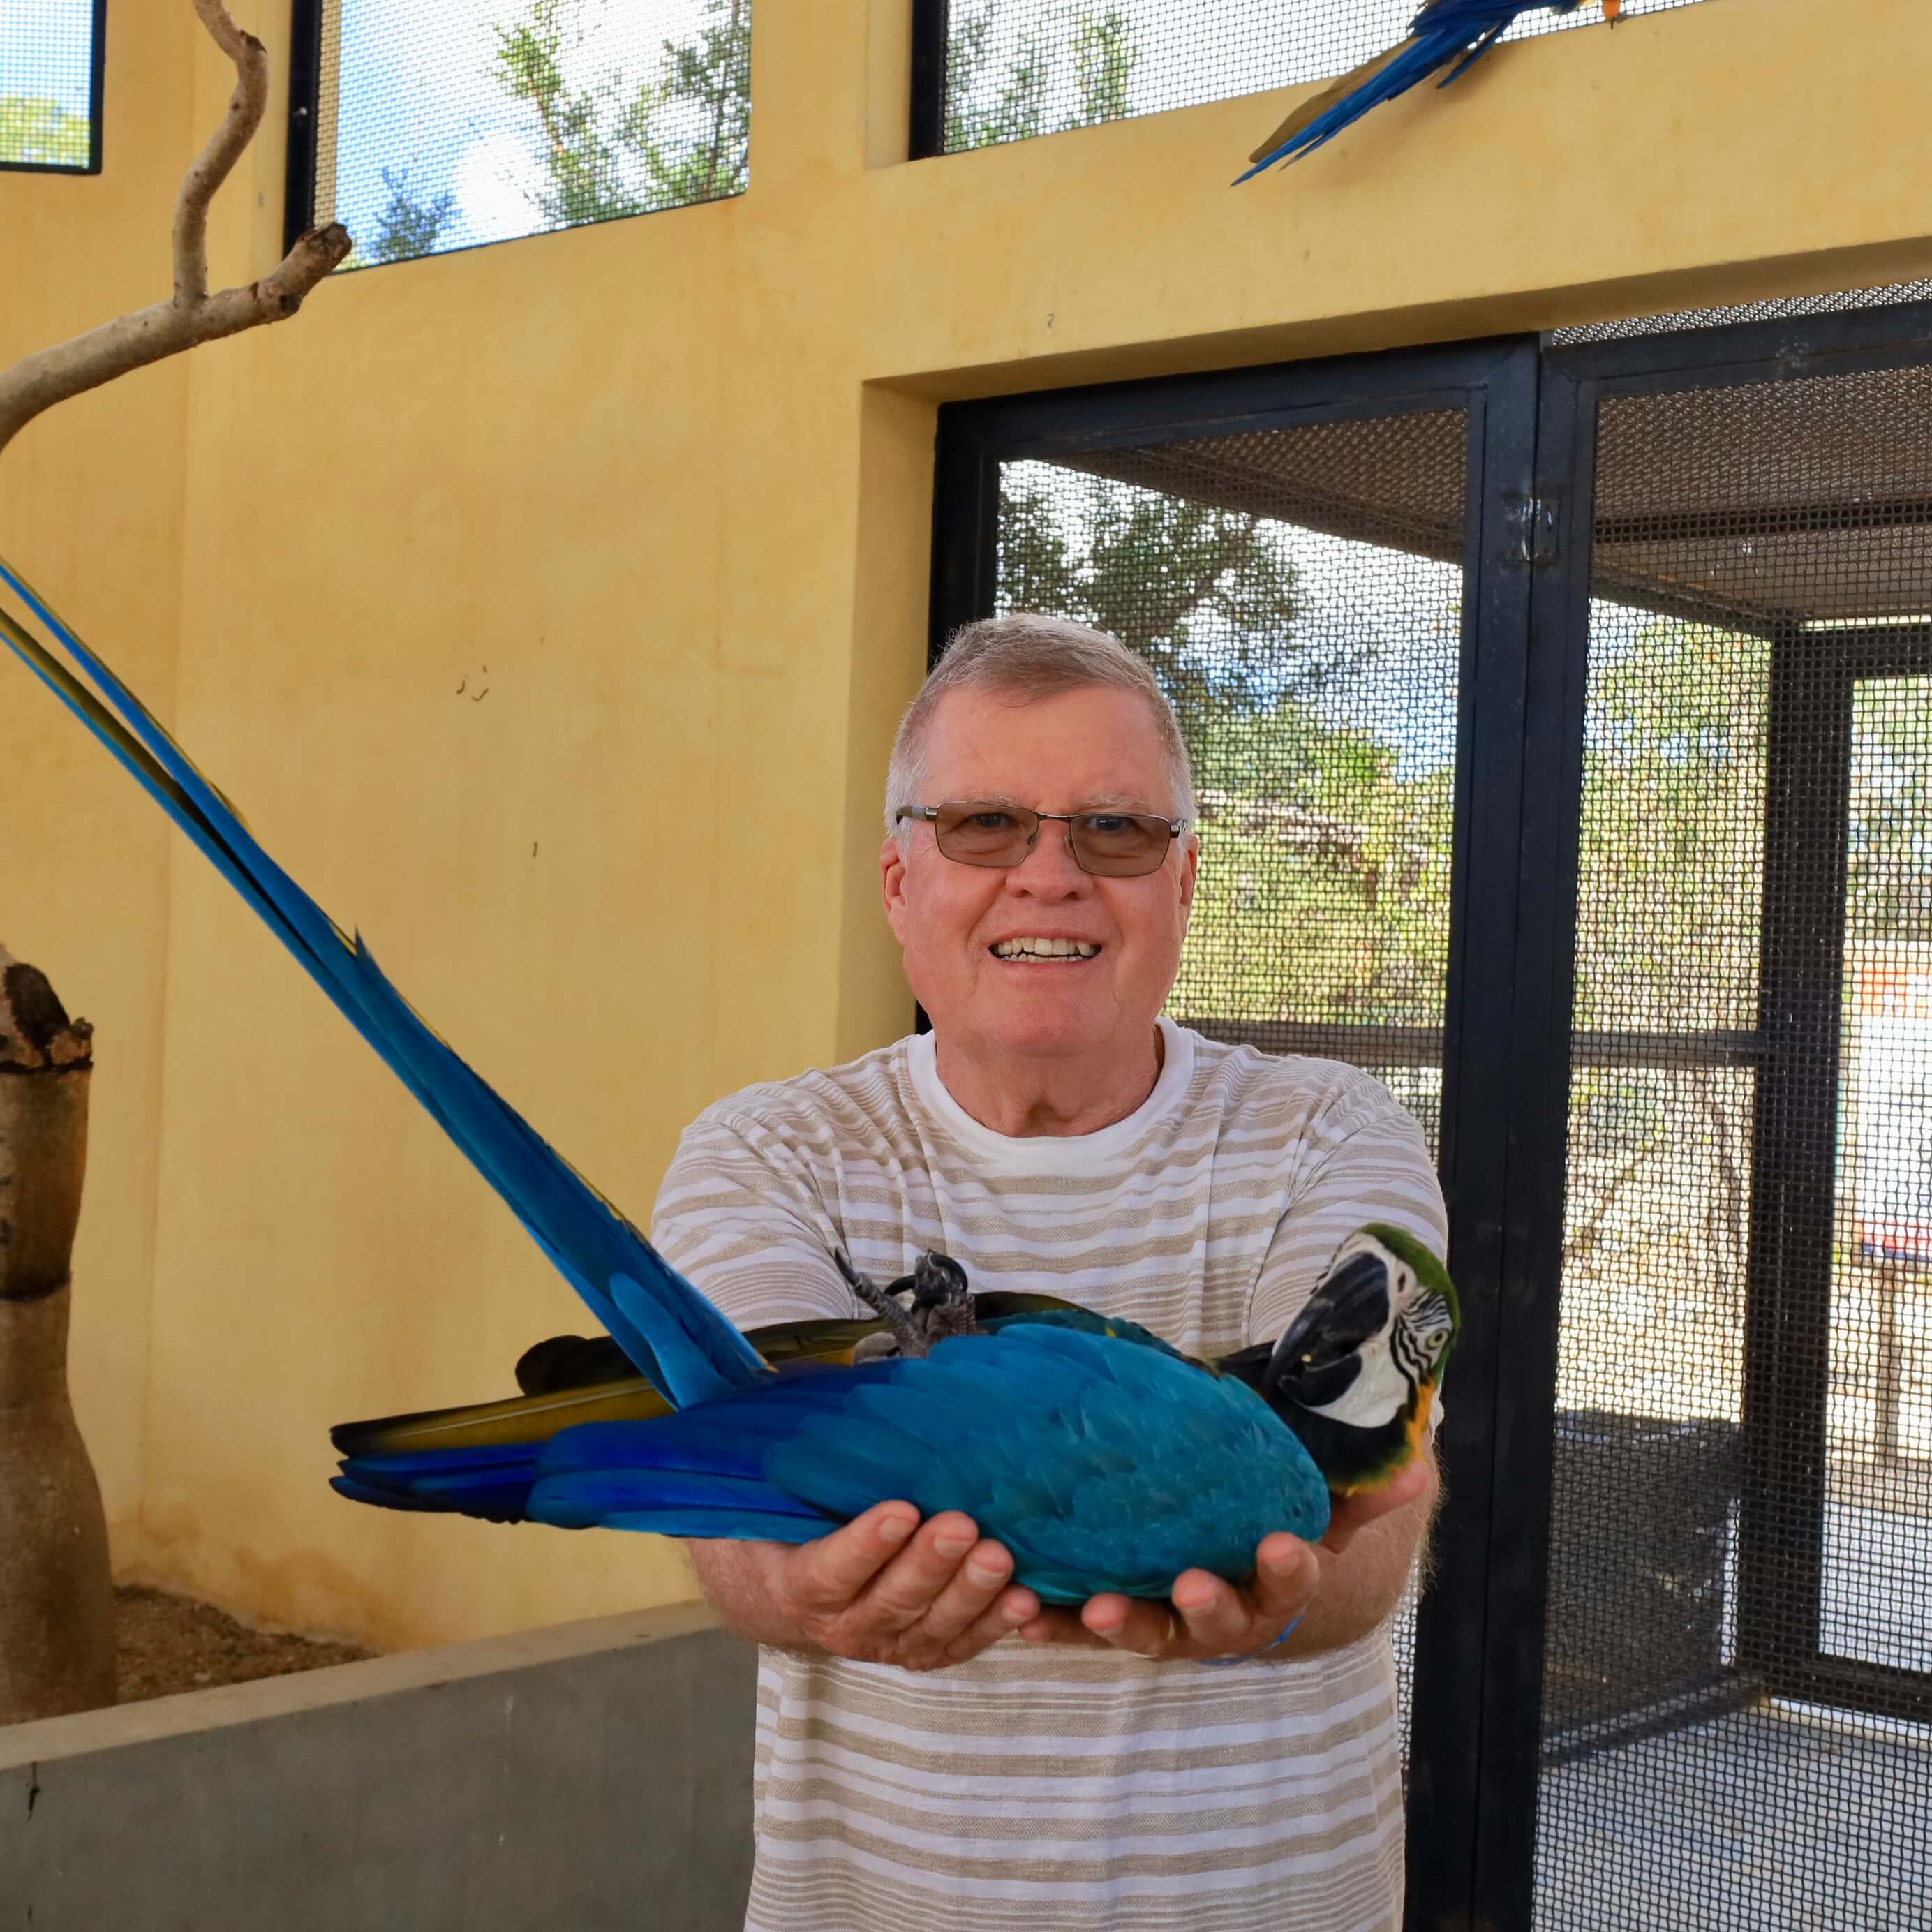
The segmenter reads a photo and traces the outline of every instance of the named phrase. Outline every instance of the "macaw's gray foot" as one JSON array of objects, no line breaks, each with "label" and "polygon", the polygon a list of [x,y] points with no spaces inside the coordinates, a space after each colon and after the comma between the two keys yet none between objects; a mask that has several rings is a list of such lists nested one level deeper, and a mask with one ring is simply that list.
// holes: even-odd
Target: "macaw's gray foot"
[{"label": "macaw's gray foot", "polygon": [[856,1295],[881,1318],[885,1325],[884,1335],[894,1345],[889,1351],[874,1345],[884,1337],[868,1337],[854,1353],[854,1360],[873,1359],[887,1353],[922,1357],[929,1352],[921,1325],[892,1291],[883,1288],[869,1276],[857,1270],[842,1250],[833,1250],[834,1258],[841,1272]]},{"label": "macaw's gray foot", "polygon": [[955,1260],[934,1250],[920,1256],[911,1277],[913,1317],[921,1326],[929,1346],[952,1336],[974,1332],[976,1326],[974,1306],[965,1271]]},{"label": "macaw's gray foot", "polygon": [[[940,1341],[974,1330],[974,1304],[964,1269],[950,1258],[932,1251],[921,1254],[910,1276],[902,1277],[886,1289],[855,1269],[842,1251],[834,1250],[834,1258],[852,1290],[885,1324],[882,1334],[866,1338],[854,1352],[854,1361],[874,1360],[894,1354],[922,1358]],[[902,1298],[910,1291],[910,1308]]]}]

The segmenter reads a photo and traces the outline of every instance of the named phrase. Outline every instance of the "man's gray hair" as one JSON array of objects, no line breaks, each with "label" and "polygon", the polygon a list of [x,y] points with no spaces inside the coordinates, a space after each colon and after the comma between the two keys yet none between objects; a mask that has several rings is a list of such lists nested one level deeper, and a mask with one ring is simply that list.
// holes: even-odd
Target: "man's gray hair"
[{"label": "man's gray hair", "polygon": [[1147,662],[1106,633],[1067,620],[1042,614],[1018,613],[968,623],[955,632],[902,718],[892,750],[886,788],[885,812],[888,834],[904,836],[896,814],[902,806],[939,802],[922,798],[932,719],[942,700],[951,691],[970,689],[993,692],[1018,704],[1054,697],[1072,690],[1101,686],[1129,692],[1144,699],[1168,769],[1172,815],[1192,826],[1198,816],[1190,757],[1171,703]]}]

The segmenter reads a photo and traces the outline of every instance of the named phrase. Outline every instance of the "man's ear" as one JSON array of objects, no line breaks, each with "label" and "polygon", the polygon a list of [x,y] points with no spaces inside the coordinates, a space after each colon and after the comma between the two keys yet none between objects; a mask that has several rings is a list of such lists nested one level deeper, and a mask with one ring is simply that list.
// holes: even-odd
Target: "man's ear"
[{"label": "man's ear", "polygon": [[888,920],[897,934],[900,915],[904,907],[906,858],[896,836],[887,836],[880,851],[880,871],[883,903]]},{"label": "man's ear", "polygon": [[1184,918],[1190,913],[1196,892],[1199,854],[1199,839],[1198,835],[1190,833],[1184,841],[1182,859],[1180,886],[1180,908]]}]

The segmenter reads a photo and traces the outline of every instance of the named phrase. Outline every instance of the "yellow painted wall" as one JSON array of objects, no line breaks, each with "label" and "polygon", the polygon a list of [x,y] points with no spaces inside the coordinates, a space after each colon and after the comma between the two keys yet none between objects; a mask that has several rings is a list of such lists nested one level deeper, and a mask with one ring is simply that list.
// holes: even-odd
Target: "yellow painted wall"
[{"label": "yellow painted wall", "polygon": [[[405,990],[578,1162],[641,1219],[682,1121],[723,1090],[856,1052],[904,1028],[910,1010],[874,902],[877,793],[892,725],[922,661],[934,407],[944,398],[1438,339],[1932,273],[1932,144],[1922,132],[1932,20],[1911,0],[1728,0],[1504,50],[1448,94],[1412,97],[1300,167],[1231,194],[1225,182],[1288,97],[1229,102],[914,166],[903,163],[908,0],[760,0],[754,36],[752,189],[741,200],[350,275],[320,290],[301,316],[62,409],[0,462],[0,536],[133,674],[295,874],[370,939]],[[689,1587],[678,1558],[654,1542],[390,1516],[338,1502],[322,1485],[331,1420],[502,1392],[520,1348],[583,1318],[506,1214],[206,866],[170,849],[132,788],[22,678],[0,666],[0,777],[14,836],[0,841],[0,932],[101,1026],[99,1127],[79,1264],[76,1391],[112,1499],[122,1567],[270,1621],[400,1644],[458,1638],[676,1596]],[[112,9],[106,174],[92,183],[0,175],[0,248],[37,272],[0,306],[1,354],[160,292],[171,183],[226,89],[182,0]],[[218,272],[258,273],[274,254],[280,142],[266,138],[232,188],[216,238]],[[236,10],[280,38],[282,0]]]}]

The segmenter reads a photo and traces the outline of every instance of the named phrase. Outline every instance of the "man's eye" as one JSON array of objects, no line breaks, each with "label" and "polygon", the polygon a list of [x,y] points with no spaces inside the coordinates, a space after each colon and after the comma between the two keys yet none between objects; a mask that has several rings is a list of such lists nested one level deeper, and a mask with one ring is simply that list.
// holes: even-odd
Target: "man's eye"
[{"label": "man's eye", "polygon": [[1010,814],[996,811],[985,811],[973,814],[964,820],[965,826],[976,830],[999,831],[1010,829],[1016,822]]},{"label": "man's eye", "polygon": [[1118,836],[1138,831],[1132,819],[1120,814],[1096,814],[1090,815],[1086,822],[1088,831],[1102,836]]}]

